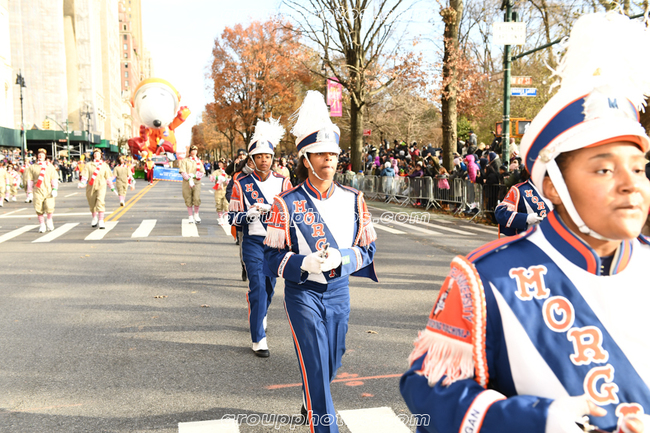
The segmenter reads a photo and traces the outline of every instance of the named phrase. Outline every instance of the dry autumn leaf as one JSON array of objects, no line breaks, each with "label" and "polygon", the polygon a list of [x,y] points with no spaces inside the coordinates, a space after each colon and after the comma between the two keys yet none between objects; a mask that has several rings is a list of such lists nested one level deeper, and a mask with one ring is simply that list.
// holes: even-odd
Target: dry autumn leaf
[{"label": "dry autumn leaf", "polygon": [[366,333],[373,334],[378,334],[378,332],[371,330],[367,330]]},{"label": "dry autumn leaf", "polygon": [[158,299],[162,298],[166,298],[169,296],[165,295],[158,295],[154,296],[154,298]]}]

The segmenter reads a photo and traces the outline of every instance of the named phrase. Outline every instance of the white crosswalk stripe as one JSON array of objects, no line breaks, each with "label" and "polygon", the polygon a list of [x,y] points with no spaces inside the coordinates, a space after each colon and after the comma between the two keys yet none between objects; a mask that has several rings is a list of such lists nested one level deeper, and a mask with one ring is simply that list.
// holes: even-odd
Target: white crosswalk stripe
[{"label": "white crosswalk stripe", "polygon": [[14,238],[24,233],[39,227],[38,225],[28,225],[20,228],[7,233],[1,236],[0,237],[0,243],[2,243],[6,241]]},{"label": "white crosswalk stripe", "polygon": [[374,226],[374,227],[392,234],[405,234],[407,233],[390,227],[389,227],[376,223],[372,225]]},{"label": "white crosswalk stripe", "polygon": [[197,225],[193,223],[192,222],[191,224],[189,219],[183,219],[182,222],[182,236],[185,237],[199,237]]},{"label": "white crosswalk stripe", "polygon": [[67,223],[55,229],[54,231],[50,232],[43,236],[33,241],[33,243],[39,243],[50,242],[66,233],[78,225],[80,223]]},{"label": "white crosswalk stripe", "polygon": [[239,433],[239,428],[237,420],[231,419],[227,419],[223,420],[215,420],[179,423],[179,433]]},{"label": "white crosswalk stripe", "polygon": [[132,233],[131,238],[144,238],[149,236],[151,232],[154,228],[156,224],[157,220],[153,219],[148,219],[142,221],[139,227]]},{"label": "white crosswalk stripe", "polygon": [[408,224],[395,221],[391,221],[390,224],[394,224],[395,225],[413,230],[430,235],[437,236],[443,236],[442,232],[438,232],[433,230],[423,228],[418,226],[414,224]]},{"label": "white crosswalk stripe", "polygon": [[118,223],[118,221],[111,221],[105,223],[105,229],[97,229],[90,233],[85,239],[86,240],[100,240],[104,238],[106,234],[112,230]]},{"label": "white crosswalk stripe", "polygon": [[411,431],[400,419],[391,408],[387,407],[352,410],[345,410],[339,411],[339,414],[347,426],[351,433],[410,433]]}]

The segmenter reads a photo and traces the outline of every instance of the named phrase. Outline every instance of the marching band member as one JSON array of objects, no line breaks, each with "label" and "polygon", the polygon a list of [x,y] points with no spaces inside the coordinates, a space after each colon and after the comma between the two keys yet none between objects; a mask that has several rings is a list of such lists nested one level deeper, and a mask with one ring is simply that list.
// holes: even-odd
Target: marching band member
[{"label": "marching band member", "polygon": [[190,145],[190,156],[180,161],[179,172],[183,178],[182,189],[183,198],[187,207],[189,218],[189,222],[200,224],[201,220],[199,214],[199,208],[201,204],[201,200],[200,196],[201,190],[201,183],[200,181],[205,174],[205,169],[201,160],[197,157],[198,149],[197,145]]},{"label": "marching band member", "polygon": [[455,257],[424,331],[420,333],[409,359],[411,367],[400,381],[401,392],[412,413],[431,417],[429,424],[418,427],[418,432],[494,432],[569,433],[585,431],[650,433],[650,342],[647,337],[648,264],[650,260],[650,240],[639,235],[650,208],[650,183],[644,173],[644,155],[650,143],[636,112],[650,93],[649,58],[639,55],[633,45],[650,43],[650,33],[644,26],[616,12],[584,15],[575,22],[568,43],[568,50],[556,72],[561,78],[561,89],[534,118],[519,147],[534,185],[555,207],[542,222],[520,235],[494,241],[463,257]]},{"label": "marching band member", "polygon": [[[44,233],[46,229],[50,231],[54,230],[53,221],[53,214],[55,206],[55,200],[57,193],[59,179],[53,164],[46,160],[47,152],[44,148],[39,148],[37,155],[37,163],[29,166],[26,172],[26,190],[32,199],[37,216],[40,224],[39,233]],[[45,219],[45,214],[47,217],[47,225]]]},{"label": "marching band member", "polygon": [[296,137],[299,160],[296,173],[304,182],[275,198],[265,243],[265,269],[268,274],[285,278],[285,308],[291,328],[303,382],[303,407],[301,411],[309,423],[311,432],[339,432],[329,383],[335,378],[344,352],[350,310],[349,275],[367,277],[377,281],[373,263],[376,235],[362,193],[354,189],[333,182],[339,156],[339,128],[332,123],[323,96],[318,92],[309,90],[298,112],[292,132]]},{"label": "marching band member", "polygon": [[225,165],[223,161],[218,161],[218,169],[214,171],[210,178],[215,184],[213,188],[215,192],[214,194],[216,209],[218,216],[218,220],[221,221],[223,217],[228,211],[228,201],[226,198],[226,186],[228,182],[228,178],[225,173],[224,166]]},{"label": "marching band member", "polygon": [[11,164],[7,165],[7,170],[9,181],[7,185],[7,189],[5,197],[5,201],[9,202],[10,200],[16,203],[17,199],[17,194],[21,176],[19,172],[15,170],[15,166]]},{"label": "marching band member", "polygon": [[132,171],[131,166],[127,162],[125,156],[120,156],[119,159],[120,164],[113,169],[113,174],[116,179],[116,186],[117,192],[120,202],[120,206],[125,206],[125,202],[127,187],[130,187],[133,191],[135,188],[135,182]]},{"label": "marching band member", "polygon": [[255,170],[249,175],[237,177],[234,181],[228,216],[230,225],[242,227],[243,235],[241,245],[241,249],[249,284],[247,299],[249,315],[249,326],[255,355],[261,357],[269,357],[269,350],[265,332],[267,311],[274,293],[275,279],[267,276],[263,273],[264,249],[264,239],[266,235],[266,220],[274,196],[292,187],[290,181],[281,175],[271,171],[274,149],[284,134],[284,129],[275,118],[267,122],[258,119],[248,150]]},{"label": "marching band member", "polygon": [[92,216],[91,226],[101,229],[105,229],[104,217],[105,211],[105,202],[106,186],[108,185],[111,191],[117,195],[117,193],[112,182],[112,173],[108,164],[102,160],[102,150],[96,147],[93,151],[93,161],[86,162],[78,188],[86,188],[86,196]]},{"label": "marching band member", "polygon": [[553,205],[544,198],[539,192],[535,186],[529,179],[530,176],[525,168],[526,167],[522,167],[520,176],[523,181],[511,187],[503,201],[495,208],[495,217],[499,226],[499,232],[507,236],[511,236],[520,233],[525,232],[528,228],[540,223],[553,209]]}]

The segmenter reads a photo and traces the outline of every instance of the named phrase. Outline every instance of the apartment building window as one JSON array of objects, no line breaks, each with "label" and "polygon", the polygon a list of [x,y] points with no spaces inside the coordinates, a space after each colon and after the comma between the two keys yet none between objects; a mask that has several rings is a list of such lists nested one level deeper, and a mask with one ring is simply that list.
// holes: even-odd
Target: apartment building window
[{"label": "apartment building window", "polygon": [[125,40],[127,40],[127,36],[125,33],[123,36],[124,41]]},{"label": "apartment building window", "polygon": [[125,71],[125,78],[128,78],[128,71]]},{"label": "apartment building window", "polygon": [[126,62],[124,65],[125,68],[128,68],[129,66],[128,62],[127,64]]},{"label": "apartment building window", "polygon": [[128,58],[128,53],[124,53],[124,58]]},{"label": "apartment building window", "polygon": [[127,29],[127,25],[126,24],[124,25],[123,26],[124,31],[128,30]]},{"label": "apartment building window", "polygon": [[125,43],[123,46],[124,46],[124,50],[128,50],[128,44]]},{"label": "apartment building window", "polygon": [[124,84],[125,82],[125,87],[129,87],[129,82],[130,81],[126,80],[125,80]]}]

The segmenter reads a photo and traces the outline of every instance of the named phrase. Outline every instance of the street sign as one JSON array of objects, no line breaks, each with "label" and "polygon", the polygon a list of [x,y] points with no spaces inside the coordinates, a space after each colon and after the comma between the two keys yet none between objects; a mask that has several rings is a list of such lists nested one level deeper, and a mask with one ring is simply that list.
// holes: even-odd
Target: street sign
[{"label": "street sign", "polygon": [[526,23],[520,22],[497,22],[493,24],[493,44],[500,45],[521,45],[525,44],[526,34]]},{"label": "street sign", "polygon": [[528,76],[512,76],[511,79],[511,85],[532,85],[532,77]]},{"label": "street sign", "polygon": [[537,96],[537,89],[535,88],[511,88],[511,95],[514,96],[523,96],[530,97]]},{"label": "street sign", "polygon": [[367,130],[363,130],[363,136],[371,136],[371,130],[369,129],[365,129]]}]

